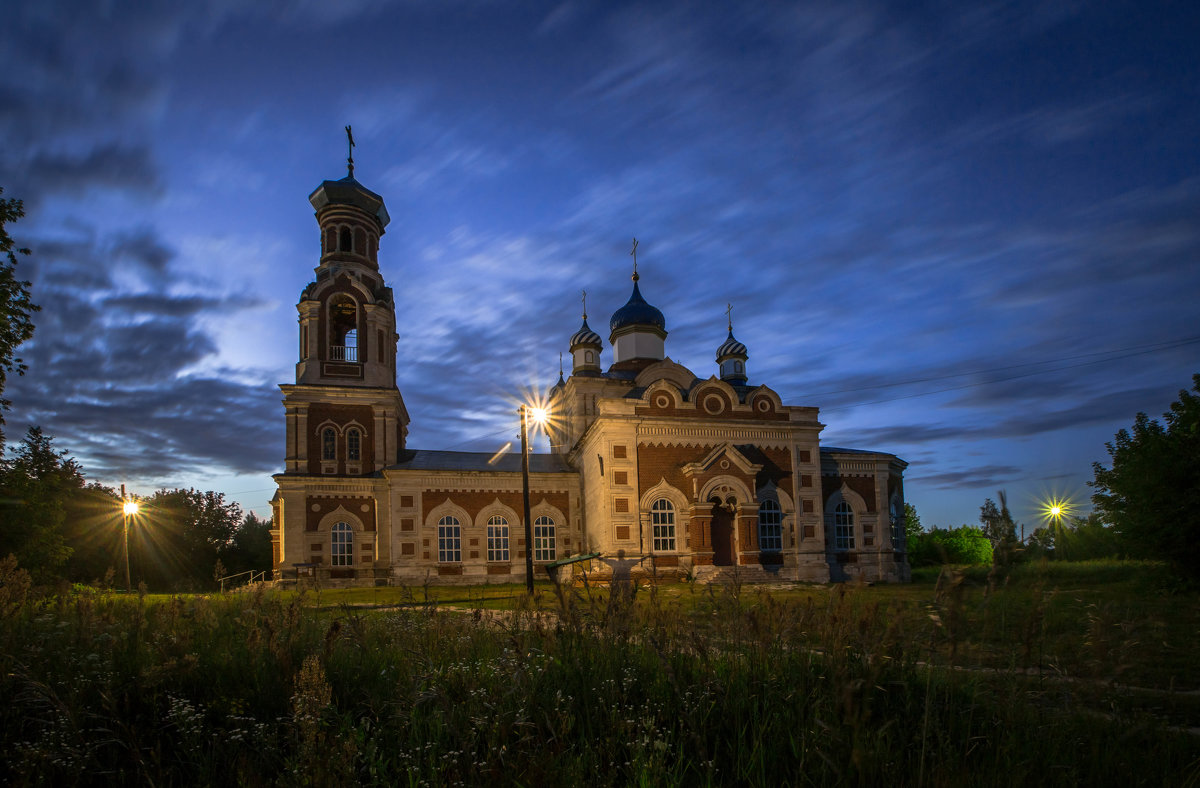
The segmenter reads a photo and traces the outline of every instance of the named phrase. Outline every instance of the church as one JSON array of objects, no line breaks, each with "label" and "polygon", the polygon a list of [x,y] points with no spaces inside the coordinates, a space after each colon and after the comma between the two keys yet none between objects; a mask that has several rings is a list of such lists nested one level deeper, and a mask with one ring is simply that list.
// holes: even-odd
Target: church
[{"label": "church", "polygon": [[[716,348],[713,370],[696,373],[666,357],[667,321],[641,293],[635,262],[631,295],[609,320],[608,348],[583,313],[581,326],[565,342],[572,369],[549,390],[549,454],[529,455],[533,571],[579,554],[621,555],[646,575],[713,580],[736,573],[741,579],[822,582],[849,580],[906,582],[910,577],[904,542],[903,460],[884,452],[820,446],[818,407],[785,404],[773,389],[750,381],[748,349],[729,332]],[[408,447],[409,416],[397,381],[397,304],[378,267],[379,246],[389,220],[383,199],[354,179],[352,164],[349,177],[323,183],[309,196],[320,231],[320,256],[314,279],[299,295],[296,383],[281,385],[286,423],[285,471],[276,475],[272,531],[275,577],[282,581],[310,578],[326,586],[525,582],[526,552],[521,455],[422,450]],[[564,565],[563,572],[605,573],[604,564],[594,561]]]}]

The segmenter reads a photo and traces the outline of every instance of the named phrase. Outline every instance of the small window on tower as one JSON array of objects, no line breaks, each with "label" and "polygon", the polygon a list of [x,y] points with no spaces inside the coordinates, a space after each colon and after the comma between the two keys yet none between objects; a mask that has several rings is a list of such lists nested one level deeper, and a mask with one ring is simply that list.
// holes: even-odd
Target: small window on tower
[{"label": "small window on tower", "polygon": [[345,227],[341,229],[339,237],[339,251],[352,251],[352,235],[350,229]]},{"label": "small window on tower", "polygon": [[585,363],[591,364],[595,362],[594,352],[589,350],[585,354]]},{"label": "small window on tower", "polygon": [[354,247],[360,255],[366,255],[366,232],[361,228],[356,228],[354,236]]}]

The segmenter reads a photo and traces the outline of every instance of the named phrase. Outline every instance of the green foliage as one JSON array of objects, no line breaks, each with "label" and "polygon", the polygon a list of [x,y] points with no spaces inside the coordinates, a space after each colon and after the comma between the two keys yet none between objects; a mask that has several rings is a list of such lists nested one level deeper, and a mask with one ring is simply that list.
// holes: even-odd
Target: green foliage
[{"label": "green foliage", "polygon": [[918,514],[914,506],[909,503],[905,503],[904,508],[904,518],[906,543],[910,545],[916,540],[920,538],[924,531]]},{"label": "green foliage", "polygon": [[55,578],[73,551],[65,539],[64,527],[70,501],[84,486],[84,479],[75,461],[53,447],[51,438],[44,435],[39,427],[30,427],[26,435],[10,456],[0,461],[0,542],[39,583]]},{"label": "green foliage", "polygon": [[1111,459],[1111,469],[1094,463],[1093,502],[1104,519],[1111,523],[1124,540],[1131,553],[1160,558],[1170,563],[1177,573],[1194,581],[1200,580],[1200,561],[1196,561],[1195,548],[1200,536],[1200,395],[1200,373],[1193,377],[1193,394],[1183,389],[1164,417],[1165,425],[1148,418],[1145,413],[1138,413],[1131,433],[1123,428],[1106,447]]},{"label": "green foliage", "polygon": [[993,559],[993,550],[991,542],[980,528],[964,525],[954,529],[938,529],[921,533],[909,542],[909,564],[914,567],[945,564],[990,564]]},{"label": "green foliage", "polygon": [[224,500],[224,494],[210,491],[202,492],[192,489],[161,490],[142,502],[130,536],[130,549],[134,582],[144,582],[152,590],[194,590],[216,588],[213,573],[218,559],[225,553],[243,518],[240,505]]},{"label": "green foliage", "polygon": [[229,575],[252,570],[257,571],[270,570],[273,564],[272,545],[270,531],[272,524],[270,520],[262,520],[256,517],[253,512],[249,512],[235,531],[230,542],[220,555]]},{"label": "green foliage", "polygon": [[[1184,612],[1181,629],[1153,630],[1163,612],[1130,595],[1135,610],[1107,604],[1083,608],[1062,593],[1043,592],[1039,574],[1018,566],[1013,584],[982,598],[980,588],[945,576],[936,587],[800,589],[792,594],[684,590],[690,605],[668,604],[653,585],[614,620],[603,596],[565,595],[555,613],[520,608],[503,617],[417,610],[313,610],[302,595],[266,594],[163,598],[81,593],[17,606],[0,619],[0,775],[5,784],[252,785],[402,784],[779,785],[803,776],[803,784],[1019,785],[1184,784],[1195,777],[1198,742],[1139,709],[1113,685],[1109,670],[1125,661],[1161,663],[1146,647],[1162,639],[1183,656],[1194,652],[1197,616]],[[1187,726],[1196,712],[1183,692],[1153,698]],[[1175,665],[1182,680],[1195,674],[1186,661]],[[1073,588],[1091,574],[1072,573]]]},{"label": "green foliage", "polygon": [[[17,254],[30,255],[30,249],[18,248],[6,229],[7,225],[24,216],[23,203],[19,200],[0,198],[0,264],[0,426],[4,423],[4,413],[11,403],[2,397],[9,372],[15,371],[22,375],[26,368],[20,358],[15,357],[16,348],[32,337],[34,330],[32,315],[41,309],[30,298],[30,283],[18,278],[16,272]],[[3,433],[0,433],[0,447],[3,447]]]},{"label": "green foliage", "polygon": [[1124,542],[1115,530],[1103,522],[1098,512],[1092,512],[1085,518],[1077,516],[1064,523],[1053,523],[1040,527],[1030,536],[1027,546],[1030,558],[1046,557],[1057,560],[1080,561],[1123,557],[1126,552]]}]

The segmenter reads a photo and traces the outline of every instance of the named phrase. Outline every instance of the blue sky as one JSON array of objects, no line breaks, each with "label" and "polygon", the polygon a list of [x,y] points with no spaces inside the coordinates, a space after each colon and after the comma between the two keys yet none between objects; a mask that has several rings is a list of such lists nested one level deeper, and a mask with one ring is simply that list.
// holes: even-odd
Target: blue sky
[{"label": "blue sky", "polygon": [[284,456],[279,383],[294,381],[296,301],[318,260],[318,233],[306,196],[323,180],[345,174],[345,124],[354,125],[356,177],[384,197],[392,217],[379,257],[398,302],[399,384],[412,417],[410,447],[491,451],[515,433],[510,400],[521,389],[555,382],[559,353],[579,324],[579,290],[587,288],[591,325],[600,328],[629,295],[629,239],[638,237],[642,292],[667,318],[667,354],[704,377],[717,372],[712,354],[725,337],[725,303],[732,302],[735,334],[750,350],[750,382],[771,385],[788,403],[821,407],[824,445],[887,450],[909,460],[907,494],[927,525],[975,522],[983,499],[1004,488],[1018,518],[1033,526],[1038,499],[1052,493],[1086,501],[1092,462],[1107,460],[1104,444],[1139,411],[1160,415],[1200,367],[1200,149],[1195,142],[1200,123],[1200,11],[1191,3],[750,3],[244,2],[10,4],[0,39],[8,66],[0,75],[0,184],[29,214],[11,230],[35,254],[21,265],[42,308],[34,341],[21,349],[30,372],[9,382],[8,439],[38,423],[97,480],[148,492],[163,485],[216,489],[263,515]]}]

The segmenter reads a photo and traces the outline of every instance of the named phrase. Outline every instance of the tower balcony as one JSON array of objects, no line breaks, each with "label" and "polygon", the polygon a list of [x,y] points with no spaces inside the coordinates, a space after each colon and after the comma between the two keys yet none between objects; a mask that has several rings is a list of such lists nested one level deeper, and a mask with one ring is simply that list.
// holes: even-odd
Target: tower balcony
[{"label": "tower balcony", "polygon": [[357,346],[339,346],[335,345],[329,347],[329,358],[333,361],[338,361],[357,362]]}]

